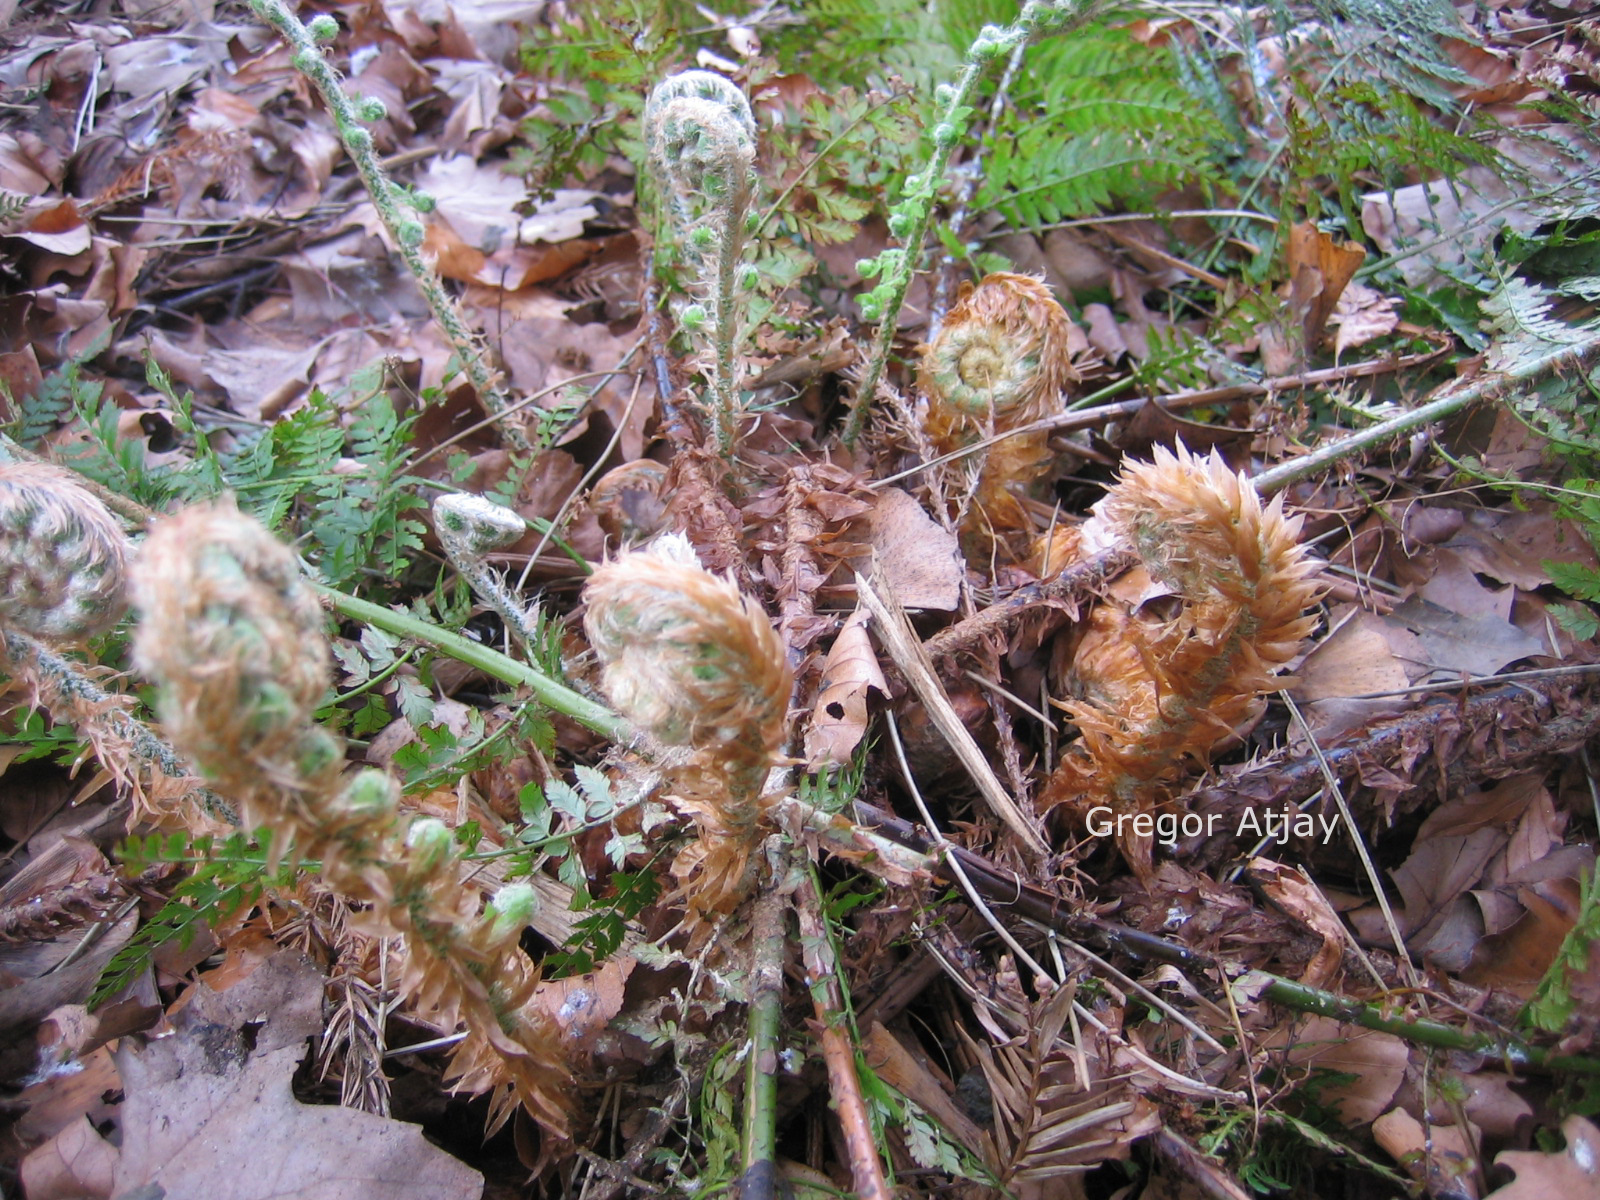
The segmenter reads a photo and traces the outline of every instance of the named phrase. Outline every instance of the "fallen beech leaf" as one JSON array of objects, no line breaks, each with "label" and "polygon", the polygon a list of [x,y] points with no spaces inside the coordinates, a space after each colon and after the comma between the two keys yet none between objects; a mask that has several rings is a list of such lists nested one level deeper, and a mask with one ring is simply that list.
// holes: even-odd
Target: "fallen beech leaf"
[{"label": "fallen beech leaf", "polygon": [[1600,562],[1576,524],[1556,518],[1548,505],[1536,504],[1521,512],[1471,511],[1463,528],[1447,545],[1460,554],[1467,568],[1531,592],[1551,582],[1542,564],[1548,559],[1594,567]]},{"label": "fallen beech leaf", "polygon": [[1559,1152],[1505,1151],[1496,1157],[1496,1164],[1516,1172],[1516,1181],[1492,1192],[1487,1200],[1600,1200],[1600,1132],[1591,1122],[1580,1116],[1571,1116],[1562,1124],[1562,1131],[1567,1141],[1566,1149]]},{"label": "fallen beech leaf", "polygon": [[1442,608],[1466,617],[1489,617],[1510,620],[1515,589],[1509,584],[1497,590],[1485,587],[1459,554],[1450,549],[1441,547],[1434,552],[1434,571],[1419,590],[1422,598]]},{"label": "fallen beech leaf", "polygon": [[805,740],[808,769],[815,770],[847,763],[868,728],[867,693],[871,687],[886,695],[888,688],[867,633],[870,614],[859,607],[841,629],[824,663],[821,685]]},{"label": "fallen beech leaf", "polygon": [[92,231],[69,198],[48,209],[41,210],[23,227],[11,234],[50,252],[69,257],[83,253],[91,249]]},{"label": "fallen beech leaf", "polygon": [[1296,672],[1297,682],[1289,691],[1304,708],[1307,725],[1320,743],[1329,744],[1368,721],[1401,709],[1402,698],[1351,699],[1406,689],[1422,674],[1424,654],[1416,635],[1374,613],[1358,611],[1336,626],[1307,656]]},{"label": "fallen beech leaf", "polygon": [[67,965],[68,958],[82,940],[82,931],[69,931],[47,942],[28,942],[0,949],[0,978],[6,978],[8,986],[0,987],[0,1032],[35,1026],[59,1006],[84,1000],[112,956],[134,934],[139,917],[130,911],[107,930],[88,952]]},{"label": "fallen beech leaf", "polygon": [[1486,827],[1512,828],[1523,818],[1536,798],[1544,791],[1542,774],[1529,773],[1504,779],[1493,787],[1469,795],[1452,798],[1429,814],[1415,836],[1418,841],[1440,836],[1464,836]]},{"label": "fallen beech leaf", "polygon": [[1300,317],[1306,351],[1314,350],[1321,340],[1323,332],[1341,296],[1367,253],[1362,247],[1352,242],[1336,243],[1333,236],[1320,230],[1313,223],[1305,222],[1290,227],[1287,249],[1287,262],[1290,279],[1290,309]]},{"label": "fallen beech leaf", "polygon": [[1446,922],[1457,899],[1478,883],[1486,866],[1509,841],[1509,831],[1485,826],[1465,835],[1419,838],[1411,854],[1402,865],[1390,872],[1405,904],[1403,928],[1408,942],[1415,949],[1427,948],[1436,953],[1441,947],[1429,945],[1431,939]]},{"label": "fallen beech leaf", "polygon": [[1575,880],[1553,880],[1531,887],[1517,888],[1515,896],[1524,913],[1509,929],[1481,940],[1468,968],[1462,972],[1463,980],[1476,986],[1493,986],[1525,1000],[1532,996],[1576,923],[1583,891]]}]

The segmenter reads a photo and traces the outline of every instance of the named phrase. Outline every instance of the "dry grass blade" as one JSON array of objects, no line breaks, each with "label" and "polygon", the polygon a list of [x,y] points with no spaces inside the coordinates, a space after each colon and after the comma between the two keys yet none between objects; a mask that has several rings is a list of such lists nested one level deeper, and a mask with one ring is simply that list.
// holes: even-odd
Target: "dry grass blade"
[{"label": "dry grass blade", "polygon": [[933,723],[946,738],[989,805],[1031,854],[1042,859],[1049,851],[1034,822],[1024,815],[1000,782],[978,746],[957,715],[927,655],[906,618],[904,609],[894,601],[892,586],[877,572],[872,580],[858,573],[855,578],[859,599],[872,613],[882,645],[923,703]]}]

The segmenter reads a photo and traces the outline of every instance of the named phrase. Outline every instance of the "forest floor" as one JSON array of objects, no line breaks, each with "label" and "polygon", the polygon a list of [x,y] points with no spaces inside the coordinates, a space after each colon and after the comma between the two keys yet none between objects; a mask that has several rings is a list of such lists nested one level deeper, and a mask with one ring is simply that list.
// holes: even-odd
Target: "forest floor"
[{"label": "forest floor", "polygon": [[[322,52],[298,50],[236,0],[0,0],[0,520],[22,502],[17,464],[47,459],[87,480],[134,539],[224,492],[289,546],[323,599],[331,656],[313,718],[357,766],[375,768],[415,827],[353,872],[354,841],[262,801],[280,782],[153,765],[127,719],[187,747],[131,619],[46,652],[16,615],[45,550],[6,534],[6,714],[0,717],[0,1191],[44,1197],[505,1196],[1427,1197],[1600,1200],[1600,781],[1597,423],[1600,28],[1579,3],[1123,4],[1011,43],[1002,2],[706,6],[529,0],[351,0],[299,6],[334,18]],[[464,551],[445,526],[456,493],[485,495],[515,514],[510,540]],[[346,80],[365,129],[334,118],[306,68],[320,52]],[[697,660],[682,688],[647,640],[689,627]],[[703,81],[644,105],[656,83],[690,67],[727,77],[750,106]],[[403,193],[375,205],[349,148],[369,147]],[[621,570],[670,581],[613,612]],[[648,554],[635,548],[681,533],[701,566]],[[728,676],[742,691],[729,716],[695,687]],[[910,235],[924,254],[905,287],[894,251]],[[434,896],[396,903],[402,866]],[[112,695],[71,700],[62,670]]]}]

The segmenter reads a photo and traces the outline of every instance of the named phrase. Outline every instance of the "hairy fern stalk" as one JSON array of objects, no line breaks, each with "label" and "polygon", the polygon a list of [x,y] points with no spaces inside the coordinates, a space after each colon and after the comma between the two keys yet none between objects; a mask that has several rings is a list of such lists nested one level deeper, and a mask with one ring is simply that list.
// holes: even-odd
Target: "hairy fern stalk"
[{"label": "hairy fern stalk", "polygon": [[373,926],[405,937],[404,991],[423,1015],[446,1028],[466,1027],[449,1071],[460,1089],[491,1094],[491,1129],[520,1105],[558,1142],[568,1137],[568,1070],[565,1044],[553,1019],[533,1000],[540,973],[517,946],[533,897],[525,888],[512,888],[479,915],[474,891],[460,886],[464,863],[451,829],[435,819],[408,820],[398,808],[399,788],[390,776],[376,769],[345,775],[343,746],[311,717],[332,682],[321,605],[301,578],[295,556],[260,525],[226,503],[191,508],[158,523],[142,550],[135,572],[135,599],[144,616],[133,643],[137,665],[160,684],[162,720],[176,743],[242,808],[248,826],[272,832],[271,857],[315,858],[330,887],[370,904]]}]

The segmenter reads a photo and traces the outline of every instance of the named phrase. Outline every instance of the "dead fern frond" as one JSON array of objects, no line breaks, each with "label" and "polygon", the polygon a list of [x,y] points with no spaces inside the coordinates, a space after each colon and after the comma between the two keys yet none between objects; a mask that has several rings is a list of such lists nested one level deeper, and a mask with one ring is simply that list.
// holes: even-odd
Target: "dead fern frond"
[{"label": "dead fern frond", "polygon": [[1025,1018],[1027,1033],[1000,1046],[978,1041],[957,1026],[957,1031],[978,1060],[988,1083],[994,1106],[994,1136],[1004,1185],[1039,1184],[1086,1172],[1104,1162],[1127,1159],[1133,1143],[1160,1127],[1159,1112],[1126,1080],[1106,1077],[1097,1070],[1100,1056],[1094,1047],[1075,1046],[1062,1040],[1074,999],[1074,988],[1064,987],[1037,1002]]}]

